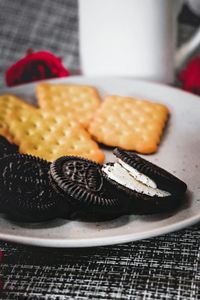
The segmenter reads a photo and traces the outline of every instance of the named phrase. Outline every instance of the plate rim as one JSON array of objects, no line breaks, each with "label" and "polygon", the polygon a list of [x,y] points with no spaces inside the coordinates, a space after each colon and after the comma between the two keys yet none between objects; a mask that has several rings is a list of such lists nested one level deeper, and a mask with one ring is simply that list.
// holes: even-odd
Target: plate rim
[{"label": "plate rim", "polygon": [[[73,75],[69,75],[71,76],[57,78],[45,79],[38,81],[27,83],[9,87],[6,86],[0,87],[0,95],[5,92],[21,89],[32,86],[33,87],[40,83],[51,82],[60,83],[70,82],[74,80],[100,80],[121,81],[119,82],[124,81],[131,83],[135,83],[143,85],[145,84],[152,87],[160,88],[169,90],[180,93],[184,95],[187,95],[195,100],[200,101],[200,96],[197,95],[185,90],[183,90],[177,86],[167,85],[169,84],[164,84],[159,82],[155,82],[133,78],[124,77],[106,76],[93,76]],[[74,84],[76,84],[75,81]]]},{"label": "plate rim", "polygon": [[86,248],[93,247],[114,245],[119,244],[133,242],[150,238],[156,237],[167,234],[172,233],[193,225],[200,221],[200,215],[198,215],[187,219],[187,222],[184,220],[174,224],[169,224],[166,226],[148,231],[144,231],[143,233],[137,233],[114,236],[114,237],[102,237],[87,239],[64,239],[34,237],[22,236],[18,235],[6,234],[0,234],[0,239],[3,239],[4,241],[18,243],[26,245],[43,247],[60,248]]}]

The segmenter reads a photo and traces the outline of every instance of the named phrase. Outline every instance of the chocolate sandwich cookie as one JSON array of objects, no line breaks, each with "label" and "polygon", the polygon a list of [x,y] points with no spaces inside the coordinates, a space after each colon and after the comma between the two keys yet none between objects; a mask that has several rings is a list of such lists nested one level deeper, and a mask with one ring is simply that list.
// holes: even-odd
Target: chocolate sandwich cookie
[{"label": "chocolate sandwich cookie", "polygon": [[159,189],[163,189],[168,191],[172,194],[182,194],[186,192],[187,186],[184,182],[167,171],[160,167],[142,158],[133,152],[129,151],[124,151],[118,148],[116,148],[113,152],[116,157],[123,163],[123,162],[133,168],[137,170],[137,171],[145,176],[149,177],[152,181],[154,181]]},{"label": "chocolate sandwich cookie", "polygon": [[141,213],[155,213],[169,210],[176,207],[180,202],[187,188],[186,184],[182,181],[165,170],[151,163],[132,152],[122,150],[117,148],[112,152],[117,156],[117,160],[115,163],[105,164],[102,168],[103,173],[107,180],[118,189],[122,198],[128,198],[130,203],[129,208],[130,212]]},{"label": "chocolate sandwich cookie", "polygon": [[15,144],[11,143],[4,137],[0,135],[0,158],[2,158],[6,156],[11,154],[18,153],[18,149],[19,147]]},{"label": "chocolate sandwich cookie", "polygon": [[39,158],[29,155],[13,154],[1,159],[0,168],[1,177],[0,178],[0,199],[3,212],[13,219],[20,221],[30,221],[34,222],[39,221],[43,221],[58,217],[60,214],[60,198],[53,189],[49,177],[50,163]]},{"label": "chocolate sandwich cookie", "polygon": [[50,169],[52,178],[57,186],[57,188],[66,198],[66,202],[71,206],[71,217],[82,218],[89,220],[101,220],[113,218],[123,214],[125,210],[125,202],[123,203],[115,196],[113,194],[110,188],[110,184],[104,179],[101,169],[101,165],[89,160],[78,157],[69,156],[65,156],[58,159],[52,163]]}]

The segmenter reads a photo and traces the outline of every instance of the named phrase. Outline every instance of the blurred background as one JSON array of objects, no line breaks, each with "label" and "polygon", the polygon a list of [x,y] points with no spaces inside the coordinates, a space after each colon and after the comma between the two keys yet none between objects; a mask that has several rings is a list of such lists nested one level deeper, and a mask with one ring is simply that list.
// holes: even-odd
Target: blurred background
[{"label": "blurred background", "polygon": [[[4,72],[9,66],[25,55],[28,48],[32,48],[34,51],[43,50],[47,50],[62,58],[65,66],[76,73],[80,68],[78,48],[78,5],[77,0],[45,0],[41,1],[37,0],[20,0],[16,1],[8,0],[0,0],[0,85],[4,85]],[[200,24],[200,0],[187,0],[183,6],[179,14],[178,19],[179,24],[178,31],[178,46],[189,38]],[[200,52],[200,46],[193,55]]]}]

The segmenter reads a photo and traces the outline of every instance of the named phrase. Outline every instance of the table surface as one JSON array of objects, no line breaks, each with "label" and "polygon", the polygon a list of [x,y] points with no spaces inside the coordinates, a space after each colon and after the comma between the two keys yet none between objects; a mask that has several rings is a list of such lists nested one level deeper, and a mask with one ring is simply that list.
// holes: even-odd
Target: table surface
[{"label": "table surface", "polygon": [[[58,249],[34,247],[14,244],[0,241],[0,247],[4,254],[0,267],[0,299],[200,299],[200,224],[196,225],[180,231],[162,236],[126,244],[112,246],[78,249]],[[4,85],[3,75],[6,68],[22,56],[28,47],[37,50],[43,49],[51,51],[62,57],[65,64],[70,69],[79,69],[78,44],[78,36],[77,1],[71,0],[16,1],[9,0],[0,2],[0,86]],[[179,19],[179,44],[190,36],[195,30],[194,26],[199,24],[198,18],[190,15],[190,22],[187,18],[188,14],[187,8]]]}]

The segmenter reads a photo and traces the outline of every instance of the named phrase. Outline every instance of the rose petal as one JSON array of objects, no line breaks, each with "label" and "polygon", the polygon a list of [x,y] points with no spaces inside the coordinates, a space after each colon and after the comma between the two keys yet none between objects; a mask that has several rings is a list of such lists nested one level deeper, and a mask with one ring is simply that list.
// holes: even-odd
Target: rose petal
[{"label": "rose petal", "polygon": [[5,78],[7,86],[12,86],[35,81],[44,79],[60,77],[65,77],[70,75],[69,71],[64,67],[62,63],[60,58],[49,52],[45,51],[41,51],[34,53],[30,53],[25,57],[21,59],[14,64],[10,67],[8,69],[5,74]]},{"label": "rose petal", "polygon": [[182,83],[182,87],[183,89],[199,95],[200,95],[200,56],[196,56],[192,61],[188,63],[186,67],[180,72],[179,77],[179,78]]}]

